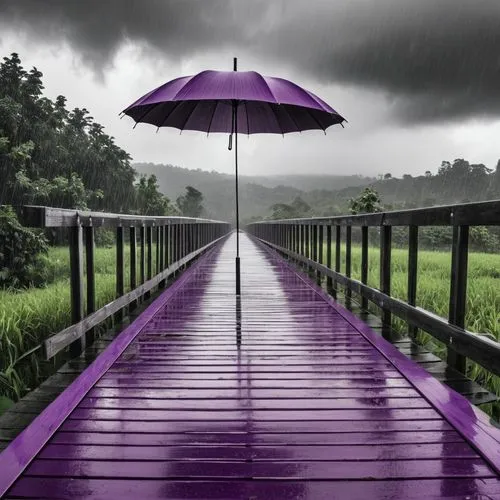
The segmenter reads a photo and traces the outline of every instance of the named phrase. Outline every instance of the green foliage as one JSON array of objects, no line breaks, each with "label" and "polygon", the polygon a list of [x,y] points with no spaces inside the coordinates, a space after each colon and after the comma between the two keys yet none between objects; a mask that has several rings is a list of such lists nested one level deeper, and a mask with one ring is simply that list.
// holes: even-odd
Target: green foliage
[{"label": "green foliage", "polygon": [[186,186],[186,193],[178,198],[177,199],[177,205],[179,209],[183,216],[190,217],[200,217],[204,210],[202,205],[203,199],[203,195],[200,191],[195,188],[191,186]]},{"label": "green foliage", "polygon": [[[71,319],[69,272],[69,252],[67,247],[51,247],[47,254],[42,256],[40,264],[47,285],[43,288],[31,288],[18,292],[11,290],[0,290],[0,394],[12,400],[16,400],[37,386],[41,380],[53,371],[54,364],[41,361],[38,347],[44,339],[70,325]],[[116,248],[96,248],[95,257],[96,301],[99,308],[115,299],[116,287],[115,269],[116,265]],[[130,248],[125,246],[125,260],[129,258]],[[128,274],[128,267],[126,267],[125,283],[129,283]]]},{"label": "green foliage", "polygon": [[0,207],[0,288],[22,288],[30,285],[39,284],[41,280],[40,269],[38,265],[40,253],[45,253],[48,249],[47,242],[43,234],[24,227],[20,224],[14,211],[9,207]]},{"label": "green foliage", "polygon": [[170,204],[170,200],[160,192],[156,176],[153,174],[148,176],[141,175],[138,183],[136,187],[136,208],[139,214],[144,215],[157,215],[161,216],[166,215],[173,215],[175,212],[175,208]]},{"label": "green foliage", "polygon": [[311,211],[311,207],[300,197],[296,197],[290,205],[281,203],[280,204],[276,204],[271,207],[272,213],[269,218],[273,220],[286,219],[298,218],[305,217],[309,215]]},{"label": "green foliage", "polygon": [[349,203],[349,207],[352,214],[366,213],[370,213],[377,212],[381,211],[381,200],[380,196],[377,191],[372,188],[366,187],[357,198],[350,199]]},{"label": "green foliage", "polygon": [[43,96],[42,73],[35,68],[25,71],[17,54],[13,54],[0,62],[0,177],[2,181],[0,188],[0,203],[16,205],[38,203],[67,208],[91,208],[96,210],[121,211],[131,211],[135,200],[134,178],[136,173],[131,166],[129,155],[115,144],[113,138],[104,133],[102,126],[95,122],[86,109],[66,110],[66,98],[60,95],[53,101]]}]

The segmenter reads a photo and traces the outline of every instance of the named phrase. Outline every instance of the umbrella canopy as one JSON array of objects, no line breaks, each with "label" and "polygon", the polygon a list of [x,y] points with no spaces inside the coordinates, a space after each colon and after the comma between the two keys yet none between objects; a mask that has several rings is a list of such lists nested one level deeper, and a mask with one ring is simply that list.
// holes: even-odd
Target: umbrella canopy
[{"label": "umbrella canopy", "polygon": [[[193,76],[181,77],[166,83],[146,94],[124,110],[125,114],[133,118],[137,123],[142,122],[161,127],[171,127],[183,130],[230,133],[237,131],[244,134],[267,133],[283,134],[314,129],[326,130],[329,126],[342,123],[345,119],[325,102],[312,93],[285,79],[263,76],[256,72],[220,71],[207,70]],[[232,126],[234,114],[236,118],[236,127]],[[238,111],[233,114],[235,105]]]},{"label": "umbrella canopy", "polygon": [[204,71],[193,76],[180,77],[164,84],[146,94],[122,112],[133,118],[136,123],[145,122],[159,127],[170,127],[193,131],[230,133],[229,149],[232,149],[232,138],[235,134],[236,248],[236,295],[240,296],[239,218],[238,183],[238,133],[248,134],[267,133],[282,134],[314,129],[326,130],[331,125],[342,124],[345,119],[321,99],[312,93],[285,79],[263,76],[256,72],[237,72],[237,59],[234,57],[234,71]]}]

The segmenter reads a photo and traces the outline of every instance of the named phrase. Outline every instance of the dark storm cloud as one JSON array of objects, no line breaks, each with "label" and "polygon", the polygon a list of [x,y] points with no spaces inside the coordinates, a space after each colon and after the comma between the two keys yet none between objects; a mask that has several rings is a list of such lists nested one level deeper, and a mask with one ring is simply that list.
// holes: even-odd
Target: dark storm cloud
[{"label": "dark storm cloud", "polygon": [[288,1],[137,0],[80,1],[76,0],[0,0],[2,20],[6,24],[28,30],[36,36],[50,40],[65,38],[96,69],[105,67],[124,40],[147,42],[170,59],[188,57],[205,51],[226,48],[287,65],[318,80],[374,88],[385,92],[396,115],[408,122],[417,122],[479,116],[500,116],[500,0],[345,0]]}]

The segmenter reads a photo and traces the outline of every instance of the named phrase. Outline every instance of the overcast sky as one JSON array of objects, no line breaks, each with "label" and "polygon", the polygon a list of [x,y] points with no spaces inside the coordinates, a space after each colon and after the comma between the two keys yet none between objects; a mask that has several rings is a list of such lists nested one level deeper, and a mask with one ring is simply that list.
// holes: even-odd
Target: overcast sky
[{"label": "overcast sky", "polygon": [[166,81],[208,69],[232,69],[232,56],[237,56],[240,70],[255,70],[263,74],[288,78],[318,94],[348,120],[346,127],[332,126],[325,135],[319,131],[284,136],[253,136],[240,141],[242,174],[328,173],[373,175],[388,172],[398,175],[436,170],[442,161],[462,157],[494,168],[500,155],[500,0],[254,0],[250,1],[200,0],[0,0],[0,56],[18,52],[26,68],[35,66],[43,72],[47,96],[54,98],[59,94],[66,95],[70,106],[86,107],[134,160],[229,172],[233,169],[232,157],[227,150],[227,136],[160,130],[142,123],[133,129],[133,121],[127,117],[120,120],[118,113],[149,90]]}]

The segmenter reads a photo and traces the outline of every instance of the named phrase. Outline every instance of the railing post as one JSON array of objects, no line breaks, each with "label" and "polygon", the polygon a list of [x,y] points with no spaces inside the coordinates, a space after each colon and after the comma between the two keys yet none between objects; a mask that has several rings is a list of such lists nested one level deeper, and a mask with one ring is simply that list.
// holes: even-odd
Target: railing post
[{"label": "railing post", "polygon": [[[336,228],[335,257],[335,271],[340,274],[341,270],[341,226],[337,224]],[[333,290],[333,294],[334,298],[337,298],[338,283],[334,279],[334,285],[335,289]]]},{"label": "railing post", "polygon": [[[380,227],[380,291],[389,296],[391,293],[391,253],[392,231],[392,226],[385,225]],[[391,327],[391,312],[382,308],[382,321],[384,326]]]},{"label": "railing post", "polygon": [[[94,312],[96,307],[95,288],[95,267],[94,263],[95,251],[95,246],[94,235],[95,237],[94,227],[91,225],[84,228],[85,238],[86,273],[86,314],[88,315]],[[94,329],[92,329],[87,332],[87,336],[89,343],[92,343],[94,339]]]},{"label": "railing post", "polygon": [[[352,254],[352,226],[348,225],[346,228],[346,259],[345,263],[346,269],[346,277],[350,278],[351,276],[352,266],[351,262]],[[351,287],[347,284],[345,291],[346,298],[351,299],[352,295]]]},{"label": "railing post", "polygon": [[300,225],[301,230],[300,241],[300,253],[304,258],[305,254],[305,246],[306,242],[305,229],[306,226],[303,224]]},{"label": "railing post", "polygon": [[174,247],[174,240],[175,236],[174,229],[174,225],[170,223],[169,228],[169,238],[168,242],[169,250],[169,266],[173,264],[175,262]]},{"label": "railing post", "polygon": [[[311,235],[310,236],[311,230],[309,225],[305,225],[306,233],[305,243],[306,247],[305,249],[306,255],[305,255],[307,259],[311,259],[311,251],[310,247]],[[306,266],[308,272],[311,272],[311,268],[310,266]]]},{"label": "railing post", "polygon": [[[469,225],[453,226],[452,260],[450,291],[449,323],[457,326],[461,328],[465,328],[466,293],[467,285],[468,257]],[[466,357],[455,352],[450,344],[447,351],[447,361],[448,365],[465,374],[467,369],[467,361]]]},{"label": "railing post", "polygon": [[[77,221],[77,225],[69,228],[70,269],[71,316],[72,324],[77,323],[83,319],[83,232],[79,221]],[[70,355],[73,357],[80,355],[85,348],[86,342],[84,335],[72,343],[69,348]]]},{"label": "railing post", "polygon": [[[318,260],[318,225],[314,224],[311,229],[312,229],[311,234],[312,232],[312,260],[315,262],[319,261]],[[313,268],[311,268],[311,271],[314,272]]]},{"label": "railing post", "polygon": [[[124,229],[122,225],[118,225],[116,229],[116,298],[120,297],[125,294],[124,281]],[[123,318],[123,310],[116,313],[115,317],[119,320]]]},{"label": "railing post", "polygon": [[160,271],[160,227],[158,224],[155,229],[155,270],[154,275],[157,275]]},{"label": "railing post", "polygon": [[[137,286],[137,280],[136,263],[137,259],[136,252],[137,252],[136,247],[136,227],[131,225],[129,229],[130,251],[130,290],[134,290]],[[130,305],[130,309],[134,309],[137,305],[137,301],[133,301]]]},{"label": "railing post", "polygon": [[[159,228],[159,271],[160,273],[164,271],[166,266],[165,263],[165,226],[162,224]],[[160,288],[164,288],[166,284],[166,280],[164,279],[159,282],[158,287]]]},{"label": "railing post", "polygon": [[[186,254],[190,254],[193,250],[192,248],[193,236],[193,224],[189,224],[187,227],[187,243]],[[214,225],[214,229],[215,231],[215,227]]]},{"label": "railing post", "polygon": [[[153,226],[147,226],[146,229],[146,279],[149,280],[152,278],[153,270],[152,272],[153,264],[152,248],[153,244]],[[147,300],[152,294],[148,291],[144,295]]]},{"label": "railing post", "polygon": [[[410,225],[409,228],[409,238],[408,261],[408,289],[407,294],[408,304],[414,306],[416,305],[416,301],[418,261],[418,226]],[[408,333],[410,337],[414,339],[417,333],[417,328],[410,324],[408,326]]]},{"label": "railing post", "polygon": [[146,229],[143,223],[140,228],[140,280],[142,285],[145,281],[145,249]]},{"label": "railing post", "polygon": [[[317,248],[318,246],[317,253],[317,260],[319,264],[323,264],[323,225],[318,225],[318,235]],[[320,287],[322,283],[322,273],[319,271],[317,271],[316,278],[317,283]]]},{"label": "railing post", "polygon": [[[368,278],[368,251],[369,245],[368,234],[368,226],[362,226],[361,229],[361,282],[366,285]],[[361,296],[361,307],[366,310],[368,307],[368,300],[365,296]]]},{"label": "railing post", "polygon": [[[180,250],[181,248],[180,256],[181,260],[186,254],[186,223],[182,223],[180,226],[180,244],[181,242]],[[209,241],[211,238],[211,224],[208,224],[209,234]]]},{"label": "railing post", "polygon": [[159,226],[159,266],[160,272],[164,270],[165,267],[164,262],[164,236],[165,230],[164,232],[165,227],[166,226],[163,225]]},{"label": "railing post", "polygon": [[[326,266],[331,270],[332,262],[332,227],[329,223],[326,227]],[[333,281],[331,276],[327,276],[326,281],[326,285],[327,291],[330,295],[332,293],[333,285]]]},{"label": "railing post", "polygon": [[167,223],[164,227],[164,265],[165,269],[169,267],[169,226]]}]

